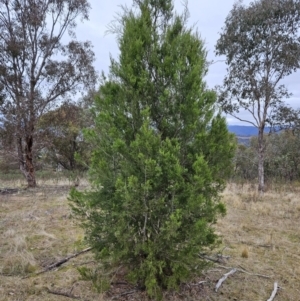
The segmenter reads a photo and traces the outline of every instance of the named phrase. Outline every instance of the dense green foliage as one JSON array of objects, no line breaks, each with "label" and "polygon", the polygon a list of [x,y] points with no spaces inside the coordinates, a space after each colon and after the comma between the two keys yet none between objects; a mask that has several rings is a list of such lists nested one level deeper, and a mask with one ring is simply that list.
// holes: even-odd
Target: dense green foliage
[{"label": "dense green foliage", "polygon": [[163,289],[177,288],[180,283],[200,273],[205,264],[198,256],[201,250],[215,245],[217,238],[212,227],[219,213],[226,212],[218,194],[225,188],[225,181],[231,171],[235,141],[228,132],[224,118],[215,113],[216,94],[207,89],[203,78],[207,72],[206,55],[202,41],[197,33],[186,27],[186,15],[178,16],[173,11],[172,1],[146,0],[136,2],[135,10],[125,10],[118,28],[119,60],[111,60],[110,74],[104,78],[95,103],[95,128],[87,133],[96,147],[93,153],[90,173],[93,190],[84,192],[72,191],[70,198],[73,209],[85,227],[87,240],[94,249],[104,268],[108,270],[121,266],[125,269],[127,279],[146,289],[149,295],[158,298]]}]

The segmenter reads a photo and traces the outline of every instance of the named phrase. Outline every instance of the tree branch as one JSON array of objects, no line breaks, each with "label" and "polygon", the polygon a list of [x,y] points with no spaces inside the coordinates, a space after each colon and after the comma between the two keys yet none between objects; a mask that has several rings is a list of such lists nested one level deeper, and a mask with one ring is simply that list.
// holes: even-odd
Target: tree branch
[{"label": "tree branch", "polygon": [[[92,250],[92,247],[89,247],[77,253],[71,255],[57,262],[52,264],[41,271],[34,274],[37,275],[38,275],[49,271],[60,266],[65,263],[71,259],[76,257],[84,253],[86,253]],[[26,276],[25,278],[27,278]]]},{"label": "tree branch", "polygon": [[216,284],[215,291],[217,292],[220,287],[222,284],[228,277],[229,276],[233,274],[238,270],[234,268],[235,269],[233,269],[227,273],[223,275],[223,277],[219,279],[218,283]]},{"label": "tree branch", "polygon": [[272,293],[270,297],[267,301],[272,301],[275,297],[279,287],[278,286],[277,282],[274,283],[274,288]]}]

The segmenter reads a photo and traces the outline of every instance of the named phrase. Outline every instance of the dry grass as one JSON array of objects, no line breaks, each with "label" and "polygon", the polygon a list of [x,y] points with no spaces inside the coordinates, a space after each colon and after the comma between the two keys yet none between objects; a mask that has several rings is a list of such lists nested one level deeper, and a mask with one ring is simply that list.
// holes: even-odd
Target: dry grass
[{"label": "dry grass", "polygon": [[[59,185],[43,182],[41,186],[34,190],[21,190],[18,194],[8,195],[0,195],[0,301],[9,300],[13,301],[22,300],[34,301],[39,300],[71,300],[69,298],[48,293],[48,290],[68,293],[72,290],[72,294],[82,299],[97,300],[102,300],[102,296],[96,293],[89,282],[81,281],[77,270],[78,266],[84,265],[92,260],[92,254],[87,253],[71,260],[57,269],[35,276],[24,278],[24,276],[29,276],[41,270],[45,267],[85,248],[83,241],[83,232],[73,221],[67,200],[67,196],[70,189],[67,179],[64,184],[62,180]],[[17,186],[16,182],[14,182],[11,186]]]},{"label": "dry grass", "polygon": [[[227,216],[219,220],[216,229],[222,238],[223,242],[218,251],[231,258],[209,269],[202,277],[194,282],[202,280],[207,282],[197,285],[189,284],[182,287],[181,292],[167,294],[164,300],[240,300],[267,300],[271,295],[274,281],[278,281],[281,288],[275,300],[299,301],[300,257],[299,249],[300,241],[299,223],[300,219],[300,187],[273,187],[261,198],[255,193],[255,188],[248,185],[239,186],[230,183],[224,194],[224,201],[227,205]],[[70,188],[70,181],[48,179],[42,181],[36,190],[22,190],[17,194],[0,196],[0,301],[34,300],[72,300],[67,297],[51,294],[49,290],[78,296],[82,300],[108,300],[119,291],[115,289],[106,298],[94,290],[91,281],[82,281],[76,268],[81,267],[96,268],[91,253],[83,254],[71,260],[55,270],[38,275],[34,274],[45,267],[86,247],[83,242],[83,232],[71,217],[71,212],[66,199]],[[238,271],[227,279],[216,294],[214,289],[216,282],[232,267],[245,270],[249,274]],[[147,300],[143,293],[137,293],[121,297],[122,300]],[[11,184],[7,181],[6,186],[20,186],[25,183],[19,182]],[[251,274],[267,275],[271,278],[264,278]]]},{"label": "dry grass", "polygon": [[224,200],[227,206],[227,216],[218,222],[217,229],[223,238],[224,253],[232,258],[227,262],[227,266],[240,267],[250,273],[268,275],[269,279],[238,272],[228,283],[224,284],[222,291],[223,296],[212,300],[267,300],[271,294],[274,282],[277,281],[282,289],[275,300],[299,301],[300,291],[299,287],[300,271],[300,234],[299,230],[300,212],[300,187],[290,186],[273,187],[261,197],[256,192],[249,184],[242,187],[230,183],[224,193]]}]

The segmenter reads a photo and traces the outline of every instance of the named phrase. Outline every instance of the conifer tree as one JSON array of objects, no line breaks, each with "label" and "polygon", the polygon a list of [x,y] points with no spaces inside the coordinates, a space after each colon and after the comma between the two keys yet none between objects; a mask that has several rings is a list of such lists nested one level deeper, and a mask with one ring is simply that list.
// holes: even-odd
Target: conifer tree
[{"label": "conifer tree", "polygon": [[111,59],[110,74],[104,78],[95,101],[95,128],[88,133],[95,146],[90,173],[93,190],[84,192],[73,190],[70,197],[74,212],[83,219],[87,240],[94,249],[97,257],[106,269],[122,265],[126,272],[127,279],[145,289],[150,296],[158,298],[163,290],[177,288],[182,281],[187,281],[201,272],[205,264],[199,257],[198,253],[218,242],[212,226],[218,214],[226,212],[218,194],[224,189],[226,178],[231,170],[231,163],[235,144],[232,136],[228,133],[225,120],[216,111],[216,93],[208,89],[203,79],[207,71],[206,52],[200,35],[186,25],[187,11],[182,15],[174,14],[172,0],[136,0],[132,10],[127,9],[119,20],[118,41],[120,52],[118,60]]}]

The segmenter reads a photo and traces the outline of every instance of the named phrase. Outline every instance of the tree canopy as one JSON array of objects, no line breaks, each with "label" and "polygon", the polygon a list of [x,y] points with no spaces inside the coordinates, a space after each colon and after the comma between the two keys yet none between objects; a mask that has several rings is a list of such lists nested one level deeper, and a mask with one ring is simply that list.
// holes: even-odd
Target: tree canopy
[{"label": "tree canopy", "polygon": [[[89,146],[83,139],[83,131],[85,127],[91,126],[92,121],[89,113],[80,104],[64,103],[61,106],[44,114],[37,125],[38,132],[41,139],[42,149],[41,151],[44,155],[44,161],[55,166],[59,166],[67,170],[75,171],[76,170],[86,170],[88,167],[88,159],[90,151]],[[77,160],[79,156],[81,160]]]}]

